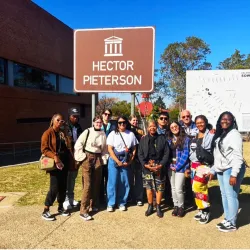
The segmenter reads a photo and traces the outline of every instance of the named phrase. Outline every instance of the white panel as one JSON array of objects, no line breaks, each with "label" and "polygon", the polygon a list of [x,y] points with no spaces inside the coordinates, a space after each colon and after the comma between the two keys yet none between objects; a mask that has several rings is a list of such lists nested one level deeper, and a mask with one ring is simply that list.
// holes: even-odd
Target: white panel
[{"label": "white panel", "polygon": [[218,118],[221,113],[225,111],[231,111],[236,118],[239,127],[239,131],[250,131],[250,125],[247,125],[250,114],[250,70],[206,70],[187,71],[186,88],[186,108],[191,111],[193,118],[198,115],[202,114],[206,116],[211,124],[215,127]]}]

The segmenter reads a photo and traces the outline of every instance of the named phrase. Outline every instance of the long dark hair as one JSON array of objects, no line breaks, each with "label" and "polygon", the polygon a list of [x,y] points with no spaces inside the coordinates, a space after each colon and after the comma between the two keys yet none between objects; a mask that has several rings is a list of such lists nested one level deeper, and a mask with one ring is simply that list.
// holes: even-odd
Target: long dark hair
[{"label": "long dark hair", "polygon": [[[238,131],[238,126],[236,120],[234,116],[231,112],[227,111],[224,111],[219,117],[216,124],[216,131],[212,141],[212,150],[214,149],[216,145],[215,143],[216,139],[220,137],[218,144],[219,150],[223,156],[224,156],[221,150],[221,147],[223,140],[226,136],[232,129],[237,129]],[[228,129],[227,130],[223,130],[221,126],[221,120],[224,115],[227,115],[231,117],[232,118],[232,122]]]},{"label": "long dark hair", "polygon": [[[170,129],[171,124],[173,124],[174,123],[178,125],[179,129],[179,134],[177,136],[176,147],[181,150],[183,149],[185,143],[186,135],[185,131],[181,125],[178,121],[172,121],[169,125],[169,127]],[[168,135],[167,135],[169,140],[172,140],[174,135],[171,131],[171,128],[170,130],[169,128]]]},{"label": "long dark hair", "polygon": [[130,124],[127,118],[128,117],[123,116],[119,116],[116,123],[115,133],[119,133],[118,123],[119,119],[121,119],[125,120],[126,124],[126,130],[130,130],[131,129]]}]

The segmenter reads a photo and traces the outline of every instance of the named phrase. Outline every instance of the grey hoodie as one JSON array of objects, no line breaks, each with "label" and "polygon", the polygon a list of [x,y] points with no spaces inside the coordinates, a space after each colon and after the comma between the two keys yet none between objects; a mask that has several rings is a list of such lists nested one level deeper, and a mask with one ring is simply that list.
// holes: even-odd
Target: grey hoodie
[{"label": "grey hoodie", "polygon": [[238,174],[243,164],[243,143],[241,135],[236,129],[232,129],[226,136],[223,140],[222,143],[221,148],[222,154],[220,151],[218,146],[218,142],[220,138],[220,137],[216,139],[215,144],[216,142],[216,146],[214,150],[214,164],[211,170],[211,173],[220,172],[222,172],[230,168],[232,168],[231,176],[237,177]]}]

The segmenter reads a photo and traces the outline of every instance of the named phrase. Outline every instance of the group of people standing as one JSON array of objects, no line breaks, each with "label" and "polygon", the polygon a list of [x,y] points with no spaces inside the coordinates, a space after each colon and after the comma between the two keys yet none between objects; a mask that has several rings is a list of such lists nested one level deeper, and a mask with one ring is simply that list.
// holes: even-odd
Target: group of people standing
[{"label": "group of people standing", "polygon": [[96,116],[93,120],[93,126],[83,131],[78,123],[79,117],[78,110],[73,108],[69,114],[69,122],[65,122],[61,114],[54,114],[49,129],[45,131],[42,137],[41,148],[43,154],[54,159],[57,169],[50,172],[50,188],[46,198],[42,218],[48,220],[55,220],[54,216],[50,214],[49,209],[57,198],[59,204],[58,213],[67,217],[71,208],[79,204],[74,198],[74,188],[79,166],[82,166],[82,181],[83,189],[80,212],[80,217],[87,221],[93,219],[90,212],[98,212],[100,202],[107,204],[107,212],[112,212],[117,208],[121,211],[126,211],[129,198],[139,206],[143,205],[144,188],[145,187],[148,204],[145,216],[153,214],[155,209],[158,217],[162,218],[164,214],[161,208],[161,203],[163,198],[167,201],[172,198],[173,208],[172,215],[178,217],[185,217],[185,198],[188,198],[190,203],[195,202],[199,212],[193,217],[201,224],[209,223],[211,213],[208,191],[208,183],[216,174],[219,183],[224,211],[224,220],[216,226],[220,231],[225,232],[235,231],[239,204],[238,195],[245,171],[242,149],[242,139],[237,127],[235,117],[229,112],[221,113],[214,130],[204,115],[198,115],[193,122],[191,114],[187,109],[181,112],[180,121],[170,121],[168,112],[160,113],[157,121],[152,120],[148,121],[148,126],[146,135],[138,126],[138,120],[136,116],[132,116],[128,119],[124,116],[118,117],[116,124],[111,124],[110,120],[112,113],[110,109],[103,111],[102,116]]}]

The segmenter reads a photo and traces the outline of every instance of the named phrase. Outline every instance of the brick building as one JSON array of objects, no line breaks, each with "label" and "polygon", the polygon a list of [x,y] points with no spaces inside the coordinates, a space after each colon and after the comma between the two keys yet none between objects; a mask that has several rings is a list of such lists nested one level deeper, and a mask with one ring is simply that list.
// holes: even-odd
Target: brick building
[{"label": "brick building", "polygon": [[0,0],[0,80],[0,143],[13,142],[39,141],[43,132],[47,129],[51,118],[54,112],[58,112],[62,113],[67,117],[69,107],[79,107],[81,112],[80,122],[83,128],[89,127],[91,123],[91,94],[77,94],[73,92],[73,30],[31,1],[27,0]]}]

